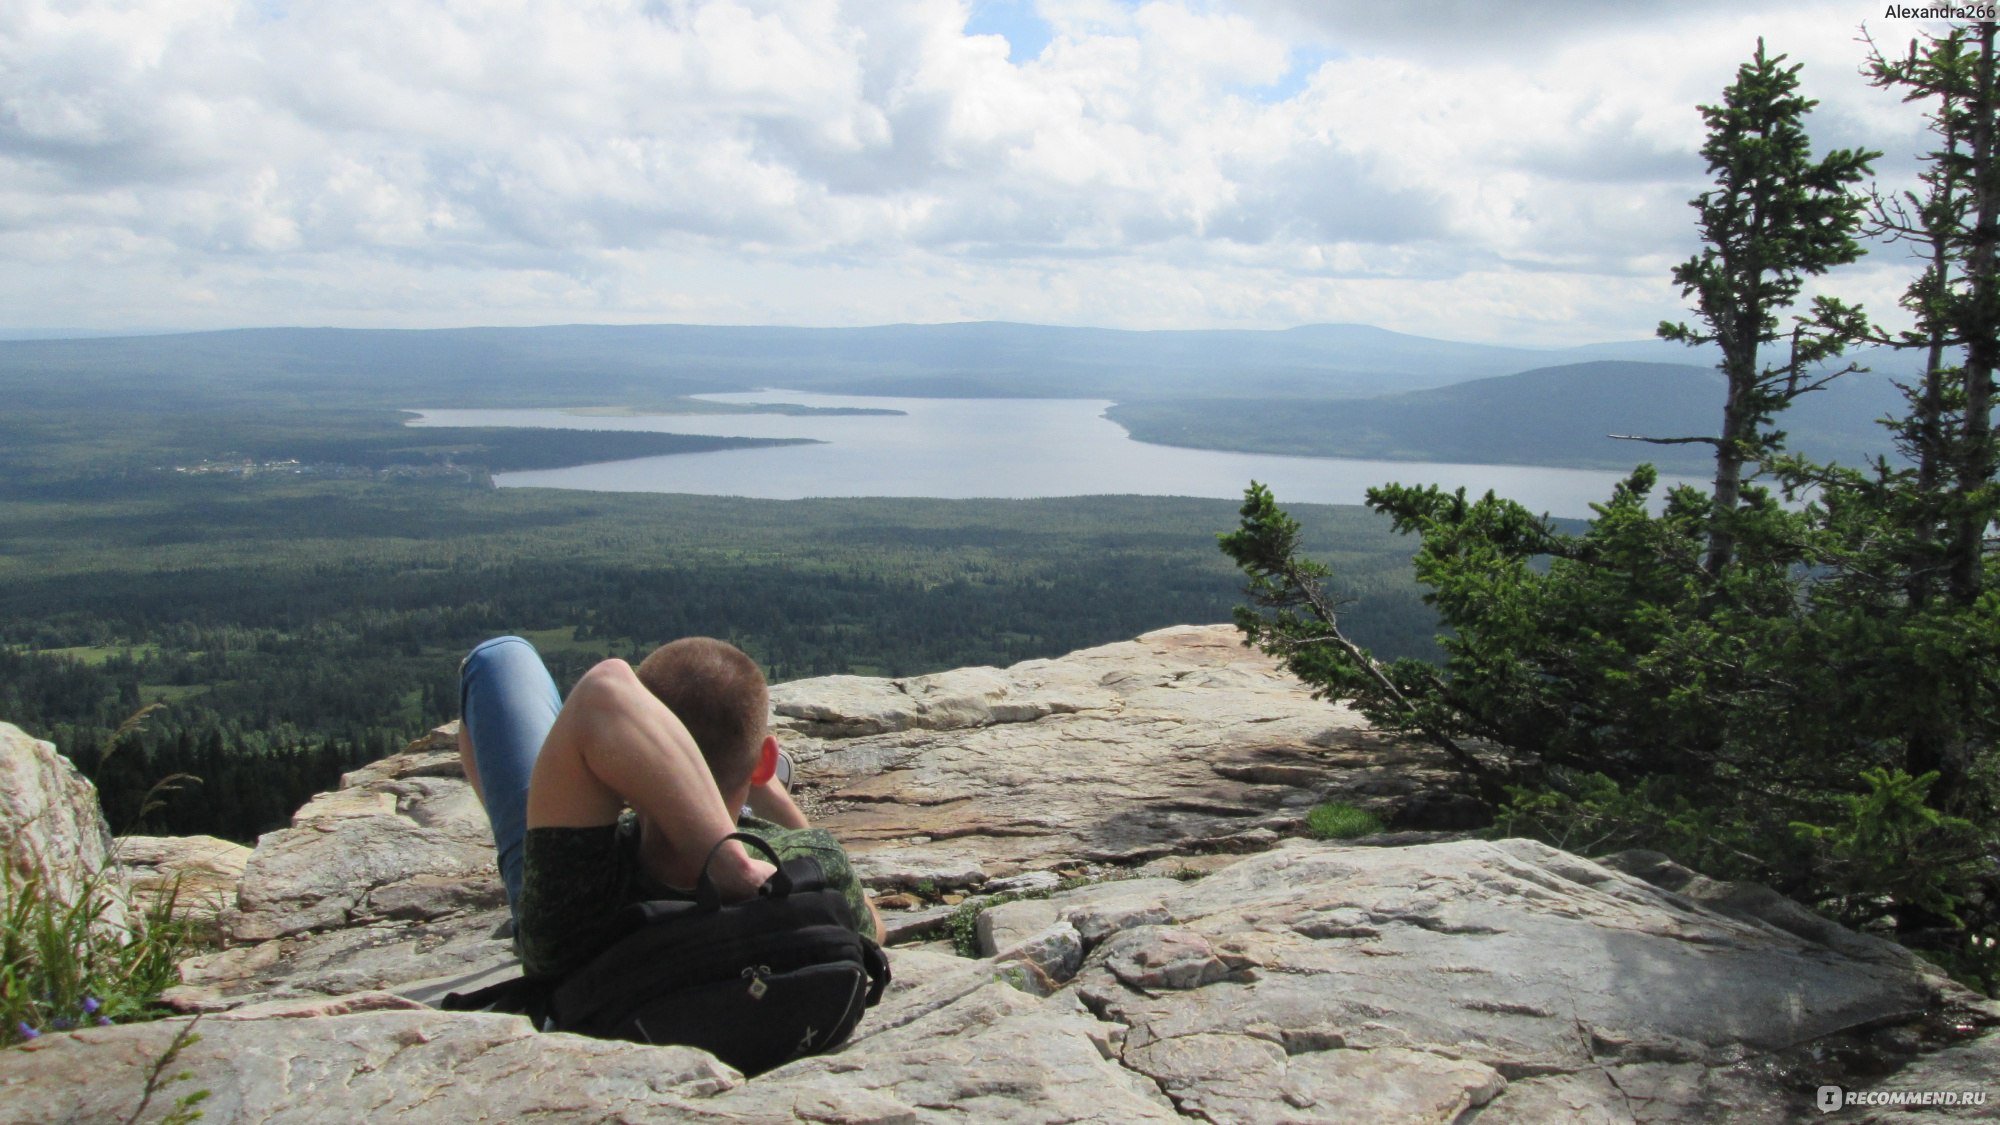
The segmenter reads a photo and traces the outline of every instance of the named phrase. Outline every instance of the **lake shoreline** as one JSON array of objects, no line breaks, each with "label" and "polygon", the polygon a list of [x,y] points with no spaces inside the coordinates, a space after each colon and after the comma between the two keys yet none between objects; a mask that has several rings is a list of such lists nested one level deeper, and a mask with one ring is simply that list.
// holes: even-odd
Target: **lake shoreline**
[{"label": "lake shoreline", "polygon": [[[1369,488],[1394,481],[1496,493],[1555,516],[1586,518],[1630,471],[1371,459],[1212,450],[1139,441],[1105,416],[1109,399],[884,399],[773,390],[699,397],[726,410],[747,406],[751,412],[579,414],[561,410],[418,410],[409,425],[641,430],[715,436],[805,439],[819,444],[678,454],[556,469],[494,474],[499,487],[550,487],[605,492],[666,492],[788,500],[869,496],[986,499],[1127,495],[1238,499],[1252,479],[1269,485],[1283,503],[1361,504]],[[1663,490],[1685,478],[1662,478]]]}]

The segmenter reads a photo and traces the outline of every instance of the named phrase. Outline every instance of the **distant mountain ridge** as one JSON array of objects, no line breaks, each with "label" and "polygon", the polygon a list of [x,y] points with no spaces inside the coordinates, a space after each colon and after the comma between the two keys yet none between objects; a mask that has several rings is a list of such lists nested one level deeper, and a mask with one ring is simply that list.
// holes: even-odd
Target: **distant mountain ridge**
[{"label": "distant mountain ridge", "polygon": [[[1725,385],[1718,371],[1689,365],[1597,360],[1364,399],[1287,403],[1277,410],[1269,400],[1150,401],[1118,404],[1107,413],[1140,440],[1194,447],[1373,459],[1543,465],[1620,470],[1645,461],[1681,473],[1708,468],[1714,456],[1708,445],[1658,445],[1613,438],[1617,435],[1668,437],[1711,435],[1718,427]],[[1855,465],[1891,450],[1888,438],[1875,419],[1899,409],[1901,395],[1888,377],[1871,373],[1849,375],[1800,400],[1779,419],[1791,447],[1821,459]]]},{"label": "distant mountain ridge", "polygon": [[783,386],[840,393],[942,397],[1358,396],[1419,389],[1591,358],[1678,357],[1686,352],[1658,342],[1624,342],[1569,349],[1507,347],[1426,339],[1362,325],[1316,325],[1277,331],[1227,330],[1145,331],[973,322],[857,328],[806,328],[669,325],[406,330],[273,328],[126,337],[0,341],[0,385],[22,387],[22,375],[58,373],[92,382],[138,373],[271,387],[292,377],[340,378],[355,392],[392,391],[404,406],[414,390],[453,393],[455,405],[542,405],[583,396],[598,400]]}]

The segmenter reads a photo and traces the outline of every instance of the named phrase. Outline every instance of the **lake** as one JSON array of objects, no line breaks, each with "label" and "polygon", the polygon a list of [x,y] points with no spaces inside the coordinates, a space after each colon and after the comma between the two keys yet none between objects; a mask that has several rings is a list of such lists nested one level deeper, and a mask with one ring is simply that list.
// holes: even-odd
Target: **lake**
[{"label": "lake", "polygon": [[707,435],[815,439],[819,444],[681,454],[558,469],[495,474],[498,486],[733,495],[770,499],[845,497],[1023,498],[1115,494],[1240,498],[1250,479],[1268,484],[1282,503],[1359,504],[1369,487],[1391,481],[1466,487],[1474,496],[1488,489],[1557,516],[1588,516],[1590,503],[1605,500],[1622,473],[1544,467],[1360,460],[1196,450],[1137,442],[1102,415],[1110,401],[1072,399],[947,399],[863,397],[780,391],[699,396],[705,400],[730,404],[788,403],[817,408],[893,409],[898,415],[701,414],[589,416],[548,409],[514,410],[424,409],[411,426],[490,426],[652,431]]}]

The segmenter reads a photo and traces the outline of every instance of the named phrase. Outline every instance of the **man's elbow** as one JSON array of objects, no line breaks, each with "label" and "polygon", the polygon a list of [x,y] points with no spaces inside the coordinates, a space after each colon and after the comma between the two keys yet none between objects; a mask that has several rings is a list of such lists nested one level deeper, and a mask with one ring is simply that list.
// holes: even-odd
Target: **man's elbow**
[{"label": "man's elbow", "polygon": [[579,708],[588,714],[606,709],[620,709],[626,705],[634,689],[644,690],[629,664],[622,660],[613,658],[602,661],[587,670],[576,682],[564,704],[565,709]]}]

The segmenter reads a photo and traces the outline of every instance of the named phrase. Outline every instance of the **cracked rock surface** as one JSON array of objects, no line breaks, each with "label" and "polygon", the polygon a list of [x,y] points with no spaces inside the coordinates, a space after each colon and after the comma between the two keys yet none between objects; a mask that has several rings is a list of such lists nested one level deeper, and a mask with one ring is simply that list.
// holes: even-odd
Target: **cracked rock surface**
[{"label": "cracked rock surface", "polygon": [[[204,1120],[890,1122],[1362,1121],[1463,1122],[1816,1121],[1815,1088],[2000,1090],[2000,1014],[1894,945],[1841,929],[1760,888],[1716,882],[1644,852],[1595,863],[1532,842],[1394,837],[1408,846],[1346,846],[1285,838],[1306,804],[1338,794],[1392,813],[1405,798],[1435,792],[1442,764],[1385,739],[1291,683],[1226,629],[1188,627],[1047,661],[898,681],[834,678],[782,686],[773,699],[808,792],[875,888],[1029,893],[986,910],[975,928],[980,960],[908,945],[890,950],[896,981],[845,1048],[746,1081],[704,1053],[534,1033],[519,1017],[436,1012],[421,1004],[512,961],[484,821],[449,748],[449,733],[351,775],[258,844],[223,922],[234,944],[189,962],[171,999],[201,1020],[172,1068],[190,1076],[162,1090],[139,1120],[158,1120],[180,1094],[207,1089]],[[0,1122],[127,1120],[186,1019],[58,1034],[0,1054]],[[1059,876],[1085,867],[1115,878],[1054,892]],[[1922,1112],[1974,1121],[1991,1109]],[[1875,1110],[1832,1119],[1889,1120]]]},{"label": "cracked rock surface", "polygon": [[1350,709],[1320,701],[1227,626],[1167,628],[1124,642],[999,669],[973,668],[901,680],[831,676],[773,687],[774,729],[802,765],[801,776],[826,812],[819,819],[863,858],[862,871],[886,882],[978,883],[1079,861],[1126,865],[1194,851],[1258,852],[1295,830],[1310,805],[1337,796],[1391,815],[1409,799],[1449,784],[1451,774],[1441,754],[1380,736]]},{"label": "cracked rock surface", "polygon": [[[899,680],[834,675],[773,687],[774,728],[800,764],[801,797],[849,849],[862,878],[877,892],[925,887],[976,893],[1090,864],[1105,870],[1161,859],[1187,866],[1213,865],[1214,854],[1264,850],[1295,829],[1312,803],[1338,796],[1392,814],[1401,800],[1438,791],[1451,777],[1439,754],[1382,737],[1349,710],[1320,701],[1226,626],[1164,628],[1137,639],[1001,669],[973,668]],[[296,813],[291,826],[260,838],[221,922],[233,948],[190,963],[171,999],[187,1010],[213,1009],[261,997],[391,986],[408,980],[470,974],[504,961],[502,894],[484,817],[457,764],[450,727],[405,752],[354,772]]]},{"label": "cracked rock surface", "polygon": [[[1886,1025],[1915,1024],[1939,1008],[1955,1006],[1990,1021],[1990,1007],[1885,942],[1869,958],[1838,951],[1759,919],[1715,913],[1680,895],[1528,840],[1371,849],[1296,844],[1248,859],[1160,898],[1171,923],[1122,929],[1094,948],[1074,987],[1089,1009],[1124,1027],[1123,1062],[1153,1078],[1183,1111],[1216,1121],[1351,1119],[1453,1121],[1476,1109],[1480,1121],[1791,1120],[1813,1115],[1813,1087],[1828,1074],[1795,1065],[1797,1049]],[[1992,1054],[1999,1044],[1990,1037],[1962,1049]]]},{"label": "cracked rock surface", "polygon": [[292,827],[262,836],[238,884],[238,908],[223,915],[224,930],[233,943],[260,941],[398,916],[457,913],[467,908],[504,904],[487,820],[451,751],[431,750],[428,754],[395,756],[346,776],[342,789],[318,796],[294,814]]},{"label": "cracked rock surface", "polygon": [[[186,1089],[211,1089],[210,1121],[249,1122],[354,1119],[408,1121],[508,1119],[758,1121],[1390,1121],[1788,1121],[1812,1118],[1815,1086],[1856,1076],[1800,1064],[1817,1044],[1863,1042],[1951,1007],[1972,1027],[1993,1017],[1986,1006],[1906,956],[1857,957],[1749,916],[1728,916],[1632,876],[1527,841],[1459,841],[1395,849],[1294,842],[1191,881],[1136,880],[1082,888],[1033,902],[1050,922],[1019,944],[1031,950],[1053,930],[1082,948],[1081,970],[1065,984],[1013,951],[979,961],[912,949],[892,951],[896,984],[846,1048],[745,1081],[700,1053],[532,1033],[520,1018],[433,1012],[386,992],[266,1002],[203,1018],[200,1042],[174,1063],[193,1072]],[[121,1119],[138,1103],[147,1070],[177,1031],[171,1022],[48,1036],[0,1056],[0,1122]],[[1993,1073],[1996,1037],[1970,1035],[1914,1061],[1907,1080],[1968,1081]]]}]

